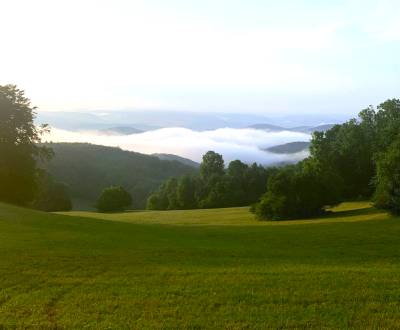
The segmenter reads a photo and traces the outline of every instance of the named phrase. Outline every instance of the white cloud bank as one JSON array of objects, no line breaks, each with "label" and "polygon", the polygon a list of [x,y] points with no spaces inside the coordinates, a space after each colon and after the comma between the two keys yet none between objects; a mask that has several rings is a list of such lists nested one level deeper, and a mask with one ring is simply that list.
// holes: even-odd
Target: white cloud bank
[{"label": "white cloud bank", "polygon": [[149,154],[156,153],[167,153],[174,154],[200,162],[203,154],[209,150],[213,150],[223,155],[226,163],[236,159],[249,163],[256,162],[265,165],[289,161],[298,161],[308,156],[308,152],[302,152],[290,155],[274,154],[260,150],[273,146],[290,142],[311,140],[309,134],[288,131],[270,132],[252,129],[240,129],[226,128],[199,132],[184,128],[165,128],[138,134],[112,136],[97,132],[73,132],[54,128],[49,135],[45,137],[44,141],[63,142],[84,142],[109,146],[114,146],[126,150]]}]

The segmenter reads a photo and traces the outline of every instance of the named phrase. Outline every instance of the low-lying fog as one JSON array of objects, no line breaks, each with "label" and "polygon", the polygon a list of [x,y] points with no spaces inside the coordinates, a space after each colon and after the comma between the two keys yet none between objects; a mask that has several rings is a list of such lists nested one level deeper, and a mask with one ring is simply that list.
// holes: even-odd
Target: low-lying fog
[{"label": "low-lying fog", "polygon": [[224,128],[199,132],[184,128],[166,128],[129,135],[108,135],[104,132],[88,131],[75,132],[53,128],[50,134],[45,137],[44,142],[84,142],[109,146],[114,146],[126,150],[149,154],[156,153],[167,153],[182,156],[200,162],[203,154],[209,150],[213,150],[223,155],[226,164],[235,159],[239,159],[247,163],[257,162],[266,165],[282,162],[291,162],[298,161],[308,156],[306,151],[293,154],[276,154],[264,151],[262,149],[290,142],[310,140],[310,135],[304,133],[287,131],[271,132],[253,129],[246,129]]}]

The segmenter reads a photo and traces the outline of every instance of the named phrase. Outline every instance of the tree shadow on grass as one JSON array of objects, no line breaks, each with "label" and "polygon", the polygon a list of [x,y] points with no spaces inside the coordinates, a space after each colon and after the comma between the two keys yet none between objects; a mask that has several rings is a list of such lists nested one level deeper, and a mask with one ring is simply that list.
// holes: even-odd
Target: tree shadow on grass
[{"label": "tree shadow on grass", "polygon": [[384,212],[372,206],[369,206],[371,207],[348,210],[338,211],[327,211],[326,218],[339,218],[359,216],[374,215],[379,214],[383,214]]}]

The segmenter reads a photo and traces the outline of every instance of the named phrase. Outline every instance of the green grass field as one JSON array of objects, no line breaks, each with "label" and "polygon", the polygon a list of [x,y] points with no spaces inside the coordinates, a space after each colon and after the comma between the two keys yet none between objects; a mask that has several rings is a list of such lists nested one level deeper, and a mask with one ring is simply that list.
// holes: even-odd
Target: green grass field
[{"label": "green grass field", "polygon": [[334,209],[334,213],[322,219],[282,222],[256,222],[246,208],[189,211],[131,212],[120,214],[102,214],[83,212],[73,212],[66,214],[48,214],[0,204],[0,328],[105,329],[203,329],[328,328],[391,329],[400,328],[400,220],[372,208],[366,203],[348,203]]}]

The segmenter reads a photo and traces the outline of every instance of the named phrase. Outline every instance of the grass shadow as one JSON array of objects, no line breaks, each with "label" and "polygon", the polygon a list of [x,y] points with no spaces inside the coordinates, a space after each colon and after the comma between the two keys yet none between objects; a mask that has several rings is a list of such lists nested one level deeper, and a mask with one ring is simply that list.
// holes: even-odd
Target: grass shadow
[{"label": "grass shadow", "polygon": [[328,218],[335,218],[339,217],[342,218],[347,217],[362,216],[380,214],[384,213],[383,211],[375,208],[376,207],[371,206],[369,206],[371,207],[348,210],[336,211],[328,211],[325,217]]}]

